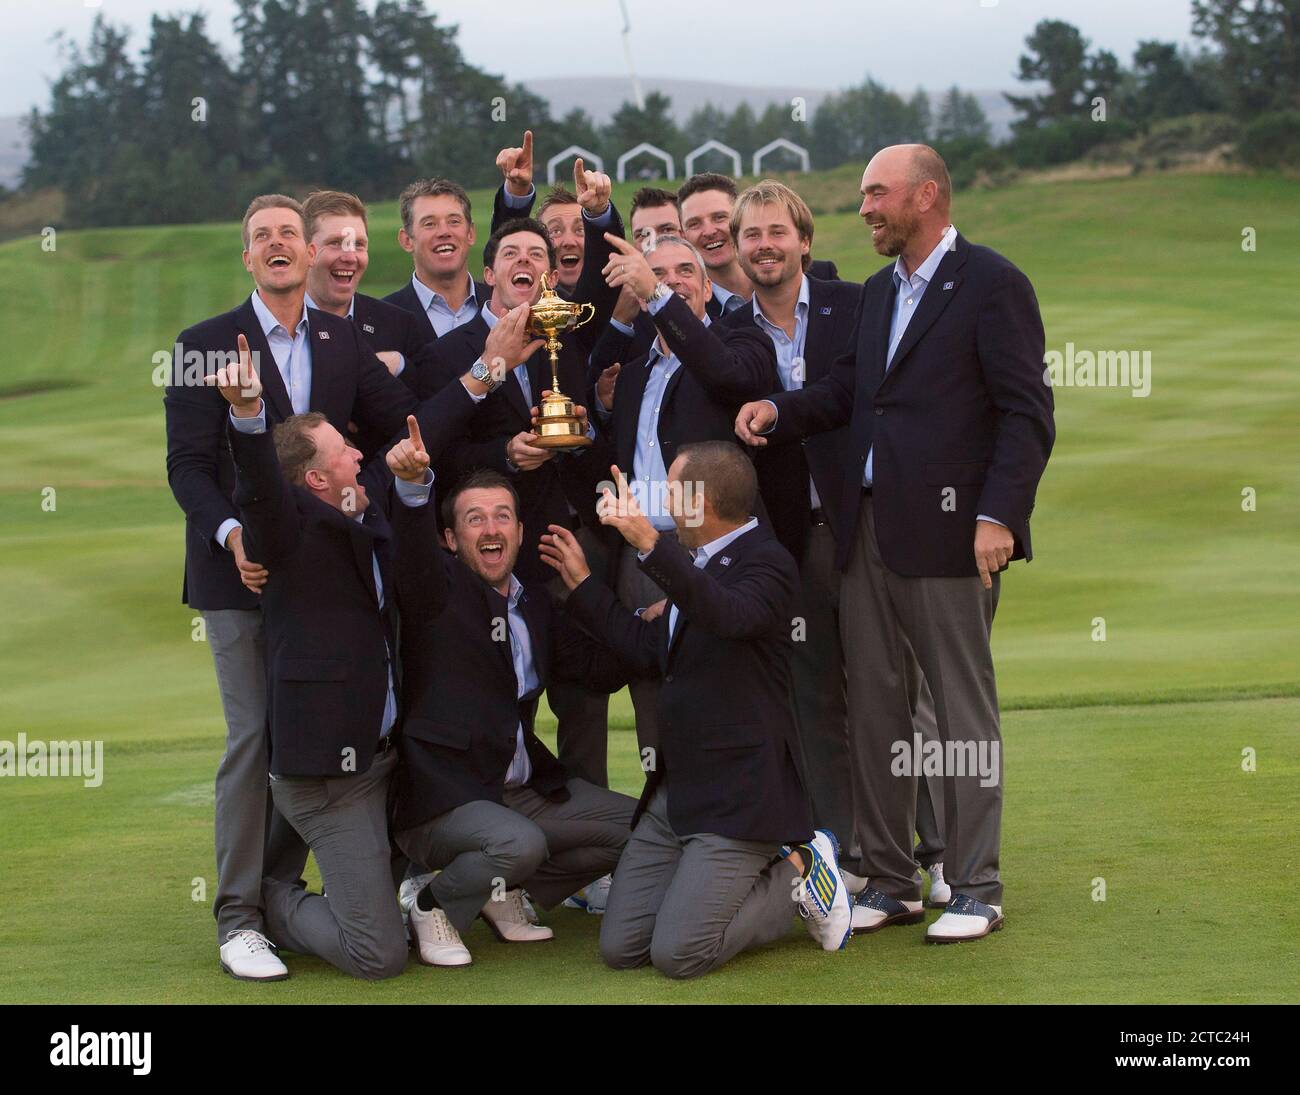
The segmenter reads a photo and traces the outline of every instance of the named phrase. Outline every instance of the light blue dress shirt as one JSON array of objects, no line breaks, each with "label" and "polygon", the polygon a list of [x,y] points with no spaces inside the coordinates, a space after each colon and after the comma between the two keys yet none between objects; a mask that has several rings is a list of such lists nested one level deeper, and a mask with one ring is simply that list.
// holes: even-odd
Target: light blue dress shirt
[{"label": "light blue dress shirt", "polygon": [[[433,483],[433,472],[428,470],[424,484],[413,484],[399,478],[394,479],[395,491],[399,500],[408,507],[419,507],[428,503]],[[393,652],[388,649],[388,684],[379,737],[383,739],[390,733],[397,719],[397,703],[393,673]],[[265,406],[264,402],[257,416],[250,418],[239,418],[230,411],[230,420],[235,431],[247,434],[260,434],[266,432]],[[372,549],[372,564],[379,611],[384,611],[385,595],[380,566],[376,555]],[[363,521],[363,513],[355,516],[354,520]]]},{"label": "light blue dress shirt", "polygon": [[[658,434],[658,428],[663,398],[669,382],[682,364],[674,352],[666,352],[661,337],[652,346],[647,361],[648,376],[639,409],[630,489],[642,511],[658,531],[670,531],[676,527],[668,502],[668,475]],[[650,312],[655,315],[667,304],[668,296],[649,305]],[[711,321],[707,314],[702,322],[707,326]]]},{"label": "light blue dress shirt", "polygon": [[715,281],[712,284],[712,295],[719,300],[721,308],[721,314],[725,315],[742,306],[746,303],[746,298],[727,289]]},{"label": "light blue dress shirt", "polygon": [[[289,396],[294,414],[306,413],[310,408],[312,365],[306,298],[304,302],[302,315],[292,335],[277,320],[255,290],[251,296],[251,303]],[[224,548],[230,532],[242,524],[235,518],[229,518],[221,523],[215,535],[216,542]],[[264,366],[259,363],[255,367],[260,371]]]},{"label": "light blue dress shirt", "polygon": [[469,321],[477,312],[479,307],[474,280],[467,272],[468,284],[468,294],[461,306],[453,311],[442,295],[424,285],[416,274],[412,274],[412,285],[438,338]]},{"label": "light blue dress shirt", "polygon": [[[938,244],[910,277],[904,273],[905,267],[902,255],[897,257],[892,277],[896,288],[896,298],[891,320],[886,366],[886,372],[892,364],[892,360],[912,318],[918,308],[935,271],[945,255],[954,246],[957,230],[949,224]],[[863,485],[869,488],[873,483],[873,449],[869,449],[865,463]]]},{"label": "light blue dress shirt", "polygon": [[[523,589],[521,583],[511,573],[507,606],[507,622],[510,636],[511,656],[517,682],[517,699],[538,688],[540,683],[535,665],[530,634],[519,604]],[[523,725],[521,720],[517,727],[516,750],[506,774],[505,786],[517,786],[527,783],[532,774],[531,763],[526,751]]]},{"label": "light blue dress shirt", "polygon": [[[752,302],[753,314],[758,325],[771,339],[776,349],[778,372],[783,387],[786,391],[801,389],[805,384],[807,378],[805,357],[805,351],[810,303],[810,289],[808,277],[801,275],[801,285],[795,308],[795,333],[792,339],[783,327],[768,320],[761,308],[758,293],[754,295]],[[820,509],[821,503],[814,481],[809,476],[810,504],[813,509]]]},{"label": "light blue dress shirt", "polygon": [[[527,363],[527,361],[515,367],[512,371],[521,389],[526,406],[533,407],[533,401]],[[494,329],[499,320],[491,308],[491,299],[482,305],[481,313],[485,322],[490,330]]]}]

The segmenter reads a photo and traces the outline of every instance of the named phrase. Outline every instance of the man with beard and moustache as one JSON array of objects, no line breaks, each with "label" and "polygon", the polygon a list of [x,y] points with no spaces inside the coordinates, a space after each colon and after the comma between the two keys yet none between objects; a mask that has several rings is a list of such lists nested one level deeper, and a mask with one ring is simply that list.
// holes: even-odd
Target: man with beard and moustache
[{"label": "man with beard and moustache", "polygon": [[[356,195],[338,191],[317,191],[309,195],[303,205],[307,237],[317,250],[308,272],[306,303],[310,307],[349,318],[361,329],[362,337],[389,370],[415,392],[427,342],[417,317],[404,309],[357,291],[368,266],[368,228],[366,206]],[[350,428],[350,434],[365,455],[390,439],[385,436],[362,437]]]},{"label": "man with beard and moustache", "polygon": [[[739,264],[731,234],[731,214],[737,194],[736,182],[727,176],[715,173],[701,173],[691,177],[678,190],[678,201],[684,237],[701,252],[708,267],[708,276],[715,286],[709,312],[712,319],[742,306],[752,297],[753,286]],[[808,270],[809,276],[832,281],[839,276],[833,262],[812,259]]]},{"label": "man with beard and moustache", "polygon": [[[654,324],[630,288],[625,285],[620,291],[608,324],[595,343],[589,359],[589,372],[594,384],[606,369],[613,369],[606,379],[616,379],[621,362],[635,360],[648,352],[656,337]],[[644,252],[651,247],[657,236],[682,234],[675,193],[661,188],[643,187],[634,194],[631,203],[630,221],[633,242]]]},{"label": "man with beard and moustache", "polygon": [[479,915],[503,942],[539,942],[552,938],[552,929],[531,924],[523,896],[548,909],[613,869],[627,841],[635,800],[568,773],[535,735],[534,723],[541,691],[561,676],[612,692],[626,683],[626,670],[610,652],[568,621],[545,588],[521,581],[514,571],[525,533],[511,480],[495,472],[479,469],[465,478],[443,502],[446,541],[454,554],[442,556],[448,587],[446,610],[403,626],[403,688],[406,710],[393,823],[395,841],[413,861],[441,871],[416,891],[409,913],[421,963],[457,967],[472,962],[461,935]]},{"label": "man with beard and moustache", "polygon": [[[228,403],[204,380],[237,352],[251,352],[261,369],[267,421],[271,426],[306,411],[319,411],[342,433],[350,420],[379,435],[395,437],[416,405],[415,396],[380,363],[350,320],[305,306],[306,277],[316,249],[306,238],[301,205],[285,195],[262,195],[251,202],[243,220],[243,261],[256,286],[250,298],[236,309],[188,328],[177,337],[172,380],[165,392],[168,482],[187,519],[183,601],[203,615],[227,725],[226,750],[216,776],[215,817],[217,884],[214,905],[223,966],[240,980],[282,979],[288,972],[265,941],[261,883],[264,876],[297,881],[306,859],[305,845],[272,807],[267,778],[265,639],[258,595],[267,571],[244,551],[242,522],[233,500],[235,471],[227,443]],[[190,376],[184,362],[196,352],[205,360],[201,376]]]},{"label": "man with beard and moustache", "polygon": [[[436,390],[478,361],[491,370],[501,386],[483,402],[465,435],[449,451],[440,471],[452,482],[476,468],[488,468],[508,477],[519,494],[524,540],[516,569],[521,581],[552,585],[561,596],[562,586],[542,562],[537,548],[548,524],[595,528],[595,487],[603,476],[603,466],[588,450],[569,453],[536,446],[531,413],[552,384],[550,360],[542,341],[526,333],[529,308],[540,298],[542,278],[555,276],[555,249],[543,226],[535,220],[516,220],[499,227],[484,247],[485,279],[492,293],[476,318],[439,340],[431,349],[431,390]],[[557,718],[560,761],[571,771],[598,786],[607,786],[608,697],[564,680],[548,691],[548,700]],[[558,358],[560,390],[580,401],[586,388],[585,357],[573,338],[564,336]]]},{"label": "man with beard and moustache", "polygon": [[939,740],[995,756],[996,773],[944,772],[945,831],[944,874],[952,894],[944,913],[927,929],[926,942],[947,943],[983,938],[1004,924],[999,858],[1002,795],[1000,726],[990,636],[1002,571],[1014,559],[1031,557],[1029,518],[1055,435],[1051,389],[1042,380],[1044,333],[1035,296],[1027,277],[1001,255],[962,238],[950,221],[951,182],[944,160],[927,145],[898,145],[878,151],[863,173],[861,212],[877,252],[896,259],[867,280],[854,344],[818,382],[745,405],[736,419],[736,433],[750,445],[776,444],[848,425],[844,486],[838,505],[841,636],[846,661],[854,785],[868,885],[856,902],[873,924],[920,922],[923,916],[918,866],[913,847],[917,795],[914,768],[897,774],[895,743],[913,741],[914,713],[905,667],[909,647],[933,693]]},{"label": "man with beard and moustache", "polygon": [[[843,449],[848,431],[843,427],[805,439],[755,450],[759,489],[778,537],[800,565],[802,635],[792,663],[793,704],[799,731],[802,771],[815,822],[845,836],[842,868],[851,893],[866,889],[854,819],[844,663],[838,616],[840,577],[835,565],[836,546],[844,532],[833,525],[839,515],[833,504],[843,491]],[[752,325],[768,334],[776,349],[782,390],[795,390],[829,373],[832,362],[851,346],[862,295],[862,285],[815,279],[806,274],[815,224],[810,209],[790,187],[765,179],[739,195],[733,210],[732,229],[740,265],[756,287],[751,307],[734,310],[720,321],[722,327]],[[942,818],[942,788],[937,775],[918,779],[917,831],[922,835],[917,851],[922,869],[931,875],[930,903],[944,897]],[[905,656],[916,729],[927,740],[938,740],[932,696],[909,648]],[[873,909],[857,907],[855,931],[876,931],[886,923]]]},{"label": "man with beard and moustache", "polygon": [[[769,338],[751,326],[722,329],[712,326],[705,307],[711,291],[703,260],[696,249],[678,236],[655,236],[653,250],[644,255],[627,241],[612,241],[618,250],[605,271],[612,285],[629,289],[645,304],[659,335],[651,350],[624,368],[615,383],[606,376],[597,387],[597,412],[602,422],[601,452],[627,474],[641,511],[660,535],[675,536],[677,526],[667,494],[668,468],[683,445],[708,440],[734,441],[734,411],[743,403],[777,387],[776,355]],[[632,610],[648,608],[665,596],[649,574],[637,566],[636,549],[623,542],[614,546],[613,588],[622,604]],[[642,755],[658,747],[658,680],[648,679],[631,683],[638,742]]]}]

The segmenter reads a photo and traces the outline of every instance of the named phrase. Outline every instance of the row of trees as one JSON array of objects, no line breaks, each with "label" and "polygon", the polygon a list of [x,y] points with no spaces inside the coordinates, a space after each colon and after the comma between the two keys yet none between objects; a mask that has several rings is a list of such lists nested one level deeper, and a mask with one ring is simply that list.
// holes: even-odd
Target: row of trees
[{"label": "row of trees", "polygon": [[[992,163],[1035,165],[1076,157],[1089,146],[1164,117],[1221,109],[1241,118],[1300,107],[1299,0],[1193,0],[1193,29],[1207,47],[1193,56],[1170,43],[1142,42],[1127,68],[1064,21],[1044,20],[1027,39],[1017,77],[1040,90],[1009,98],[1019,115],[1010,145],[993,149],[987,120],[974,98],[955,87],[932,100],[922,91],[904,97],[872,81],[828,96],[812,112],[801,102],[771,104],[760,114],[744,103],[729,113],[707,105],[679,126],[666,96],[652,92],[642,108],[626,101],[603,126],[580,109],[554,119],[545,100],[464,60],[454,26],[441,25],[423,0],[327,0],[236,0],[237,57],[228,60],[211,39],[204,14],[154,16],[144,51],[133,56],[126,31],[98,17],[85,46],[63,40],[64,70],[53,84],[48,109],[30,114],[31,156],[22,185],[62,189],[71,224],[188,222],[232,216],[256,193],[333,184],[369,198],[390,197],[414,175],[449,173],[470,186],[493,183],[495,151],[530,126],[541,150],[578,144],[604,155],[607,165],[633,145],[647,140],[678,157],[712,137],[747,155],[778,136],[807,148],[817,169],[866,160],[877,147],[898,141],[929,140],[945,152],[959,184]],[[1107,125],[1097,125],[1094,104],[1104,98]]]}]

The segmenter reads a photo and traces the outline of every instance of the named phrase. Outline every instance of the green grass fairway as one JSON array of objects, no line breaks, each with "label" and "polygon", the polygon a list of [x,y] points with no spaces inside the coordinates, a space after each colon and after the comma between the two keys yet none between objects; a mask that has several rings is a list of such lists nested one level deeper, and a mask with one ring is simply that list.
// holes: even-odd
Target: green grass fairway
[{"label": "green grass fairway", "polygon": [[[292,980],[278,986],[241,986],[218,973],[209,900],[192,900],[196,878],[213,887],[211,784],[224,735],[208,648],[192,638],[193,613],[179,603],[183,520],[165,484],[161,390],[151,382],[156,363],[185,325],[234,305],[252,289],[240,262],[237,224],[60,233],[52,253],[35,237],[0,244],[0,287],[8,351],[0,379],[0,738],[104,740],[104,786],[54,779],[0,779],[0,1001],[1134,1001],[1294,1001],[1300,998],[1300,916],[1293,906],[1297,787],[1300,783],[1300,429],[1300,381],[1294,299],[1300,220],[1294,182],[1274,177],[1150,176],[1128,180],[1031,185],[957,196],[954,222],[969,238],[1001,250],[1032,277],[1043,309],[1049,349],[1151,351],[1151,395],[1111,388],[1057,387],[1058,440],[1033,516],[1036,561],[1006,575],[994,639],[1004,717],[1006,789],[1003,848],[1008,929],[978,947],[924,948],[919,929],[895,929],[824,956],[795,924],[788,939],[693,984],[672,984],[650,971],[614,975],[598,963],[595,918],[558,909],[554,944],[508,948],[473,929],[474,969],[452,973],[413,966],[405,977],[379,985],[358,984],[313,959],[290,957]],[[819,216],[813,251],[856,280],[882,265],[852,212]],[[408,275],[391,204],[372,211],[372,261],[362,289],[382,296]],[[619,790],[638,789],[629,704],[623,694],[612,707],[611,765]],[[1258,250],[1242,252],[1243,229],[1255,230]],[[491,195],[476,193],[475,208],[486,219]],[[1242,771],[1243,750],[1254,750],[1257,771]],[[823,193],[839,178],[812,180]]]}]

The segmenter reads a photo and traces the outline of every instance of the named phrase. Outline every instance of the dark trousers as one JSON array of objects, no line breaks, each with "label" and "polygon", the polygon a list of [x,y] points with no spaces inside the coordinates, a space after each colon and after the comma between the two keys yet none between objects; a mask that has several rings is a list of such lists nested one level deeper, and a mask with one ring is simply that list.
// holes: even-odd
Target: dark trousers
[{"label": "dark trousers", "polygon": [[[547,686],[547,701],[557,721],[557,757],[567,772],[599,787],[608,787],[608,695],[591,691],[574,682],[554,679]],[[608,575],[606,552],[600,539],[585,527],[574,533],[586,555],[594,576],[603,583]],[[554,598],[562,604],[569,592],[558,576],[547,586]]]}]

